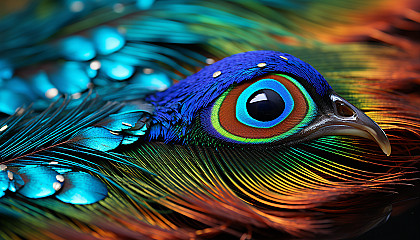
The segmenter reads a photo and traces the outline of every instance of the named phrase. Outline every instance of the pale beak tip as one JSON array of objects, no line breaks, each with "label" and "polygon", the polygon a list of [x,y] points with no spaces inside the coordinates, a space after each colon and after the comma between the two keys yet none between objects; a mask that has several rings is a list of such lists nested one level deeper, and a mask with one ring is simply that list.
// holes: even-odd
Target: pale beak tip
[{"label": "pale beak tip", "polygon": [[388,144],[384,145],[386,146],[381,146],[382,151],[388,156],[392,155],[391,154],[391,146],[388,141]]},{"label": "pale beak tip", "polygon": [[391,152],[391,145],[388,138],[387,137],[383,130],[375,123],[371,120],[371,121],[375,124],[370,127],[367,127],[367,133],[368,131],[371,135],[373,141],[374,140],[379,146],[384,153],[388,156],[390,156]]},{"label": "pale beak tip", "polygon": [[[382,129],[378,126],[377,127],[376,132],[373,134],[371,133],[375,140],[382,150],[387,156],[390,156],[391,152],[391,145],[388,138]],[[373,128],[372,130],[374,131]],[[376,123],[375,124],[376,126]]]}]

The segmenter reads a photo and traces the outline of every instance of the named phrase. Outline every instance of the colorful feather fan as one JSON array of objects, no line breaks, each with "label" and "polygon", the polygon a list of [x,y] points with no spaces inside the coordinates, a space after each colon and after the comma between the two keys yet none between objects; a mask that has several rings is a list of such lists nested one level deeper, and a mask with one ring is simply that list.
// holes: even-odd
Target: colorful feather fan
[{"label": "colorful feather fan", "polygon": [[[361,235],[416,204],[419,198],[418,171],[420,157],[419,64],[420,45],[416,33],[420,28],[418,6],[415,1],[277,1],[119,0],[67,0],[2,2],[0,28],[0,220],[0,239],[349,239]],[[404,237],[414,240],[418,231]]]}]

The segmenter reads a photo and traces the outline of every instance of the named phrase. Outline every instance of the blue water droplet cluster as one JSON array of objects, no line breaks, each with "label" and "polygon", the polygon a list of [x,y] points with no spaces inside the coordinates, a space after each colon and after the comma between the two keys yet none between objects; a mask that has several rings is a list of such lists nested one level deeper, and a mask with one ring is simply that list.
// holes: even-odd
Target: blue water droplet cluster
[{"label": "blue water droplet cluster", "polygon": [[103,199],[109,194],[105,184],[97,178],[85,172],[67,172],[61,175],[51,167],[36,165],[29,165],[22,167],[15,167],[14,171],[7,170],[6,165],[0,165],[0,198],[5,196],[8,191],[15,192],[27,198],[31,198],[35,199],[47,197],[54,195],[58,199],[66,203],[79,204],[89,204],[94,203]]},{"label": "blue water droplet cluster", "polygon": [[[121,101],[139,98],[156,91],[162,91],[166,89],[172,84],[172,80],[168,77],[167,73],[160,72],[142,73],[141,70],[150,66],[148,62],[143,60],[143,56],[139,52],[135,54],[119,54],[127,44],[127,39],[118,27],[100,26],[79,35],[74,35],[63,38],[54,43],[47,45],[54,56],[65,61],[54,63],[54,67],[47,66],[39,68],[37,72],[20,76],[13,76],[14,72],[13,67],[5,60],[0,59],[0,113],[11,115],[21,108],[25,108],[31,104],[33,109],[45,109],[51,101],[56,101],[59,96],[66,94],[76,98],[83,98],[82,94],[91,86],[96,86],[96,92],[106,98],[108,94],[115,96],[107,100],[114,100],[118,96]],[[79,13],[87,10],[91,1],[87,0],[67,0],[63,3],[72,11]],[[143,10],[151,7],[154,1],[147,1],[139,0],[136,5]],[[115,88],[122,94],[116,94]],[[147,44],[144,48],[151,48]],[[9,99],[15,99],[11,103]]]},{"label": "blue water droplet cluster", "polygon": [[78,138],[77,144],[86,147],[102,151],[107,151],[112,150],[122,145],[130,144],[136,141],[147,132],[147,124],[143,120],[144,116],[148,118],[154,109],[153,105],[140,101],[129,103],[117,113],[110,115],[94,126],[82,129],[82,130],[75,134],[74,138]]}]

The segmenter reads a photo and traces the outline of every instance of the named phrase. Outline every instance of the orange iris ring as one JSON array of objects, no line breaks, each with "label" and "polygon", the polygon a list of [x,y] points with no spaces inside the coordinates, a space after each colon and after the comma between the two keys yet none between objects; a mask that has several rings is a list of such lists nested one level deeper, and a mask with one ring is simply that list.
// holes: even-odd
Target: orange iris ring
[{"label": "orange iris ring", "polygon": [[[298,81],[291,77],[283,74],[272,74],[274,75],[265,76],[239,85],[227,91],[218,98],[211,109],[211,125],[221,137],[230,142],[241,143],[268,143],[280,140],[298,132],[312,121],[317,112],[316,105],[306,90]],[[278,124],[270,128],[259,128],[246,125],[240,122],[236,117],[236,109],[237,99],[244,90],[254,83],[262,79],[273,79],[278,81],[283,84],[292,96],[295,104],[294,108],[288,116]]]}]

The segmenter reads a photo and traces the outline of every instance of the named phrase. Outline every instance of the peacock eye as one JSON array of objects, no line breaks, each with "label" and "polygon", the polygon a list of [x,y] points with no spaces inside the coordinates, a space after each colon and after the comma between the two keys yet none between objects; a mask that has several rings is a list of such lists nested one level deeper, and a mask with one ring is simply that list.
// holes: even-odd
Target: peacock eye
[{"label": "peacock eye", "polygon": [[263,89],[257,91],[253,94],[248,99],[246,103],[246,109],[249,115],[254,119],[258,121],[267,122],[272,121],[276,119],[281,115],[285,108],[285,104],[281,96],[277,92],[270,89]]},{"label": "peacock eye", "polygon": [[238,121],[250,127],[263,128],[270,128],[275,126],[284,120],[291,112],[293,110],[294,104],[293,98],[286,87],[280,82],[274,79],[264,78],[253,83],[244,90],[239,96],[236,102],[236,117]]},{"label": "peacock eye", "polygon": [[219,97],[208,112],[202,118],[204,121],[210,114],[210,123],[205,125],[210,134],[225,141],[237,143],[269,143],[283,139],[299,131],[310,123],[316,114],[316,106],[309,94],[305,89],[298,81],[291,77],[283,74],[274,74],[249,81],[232,87]]}]

